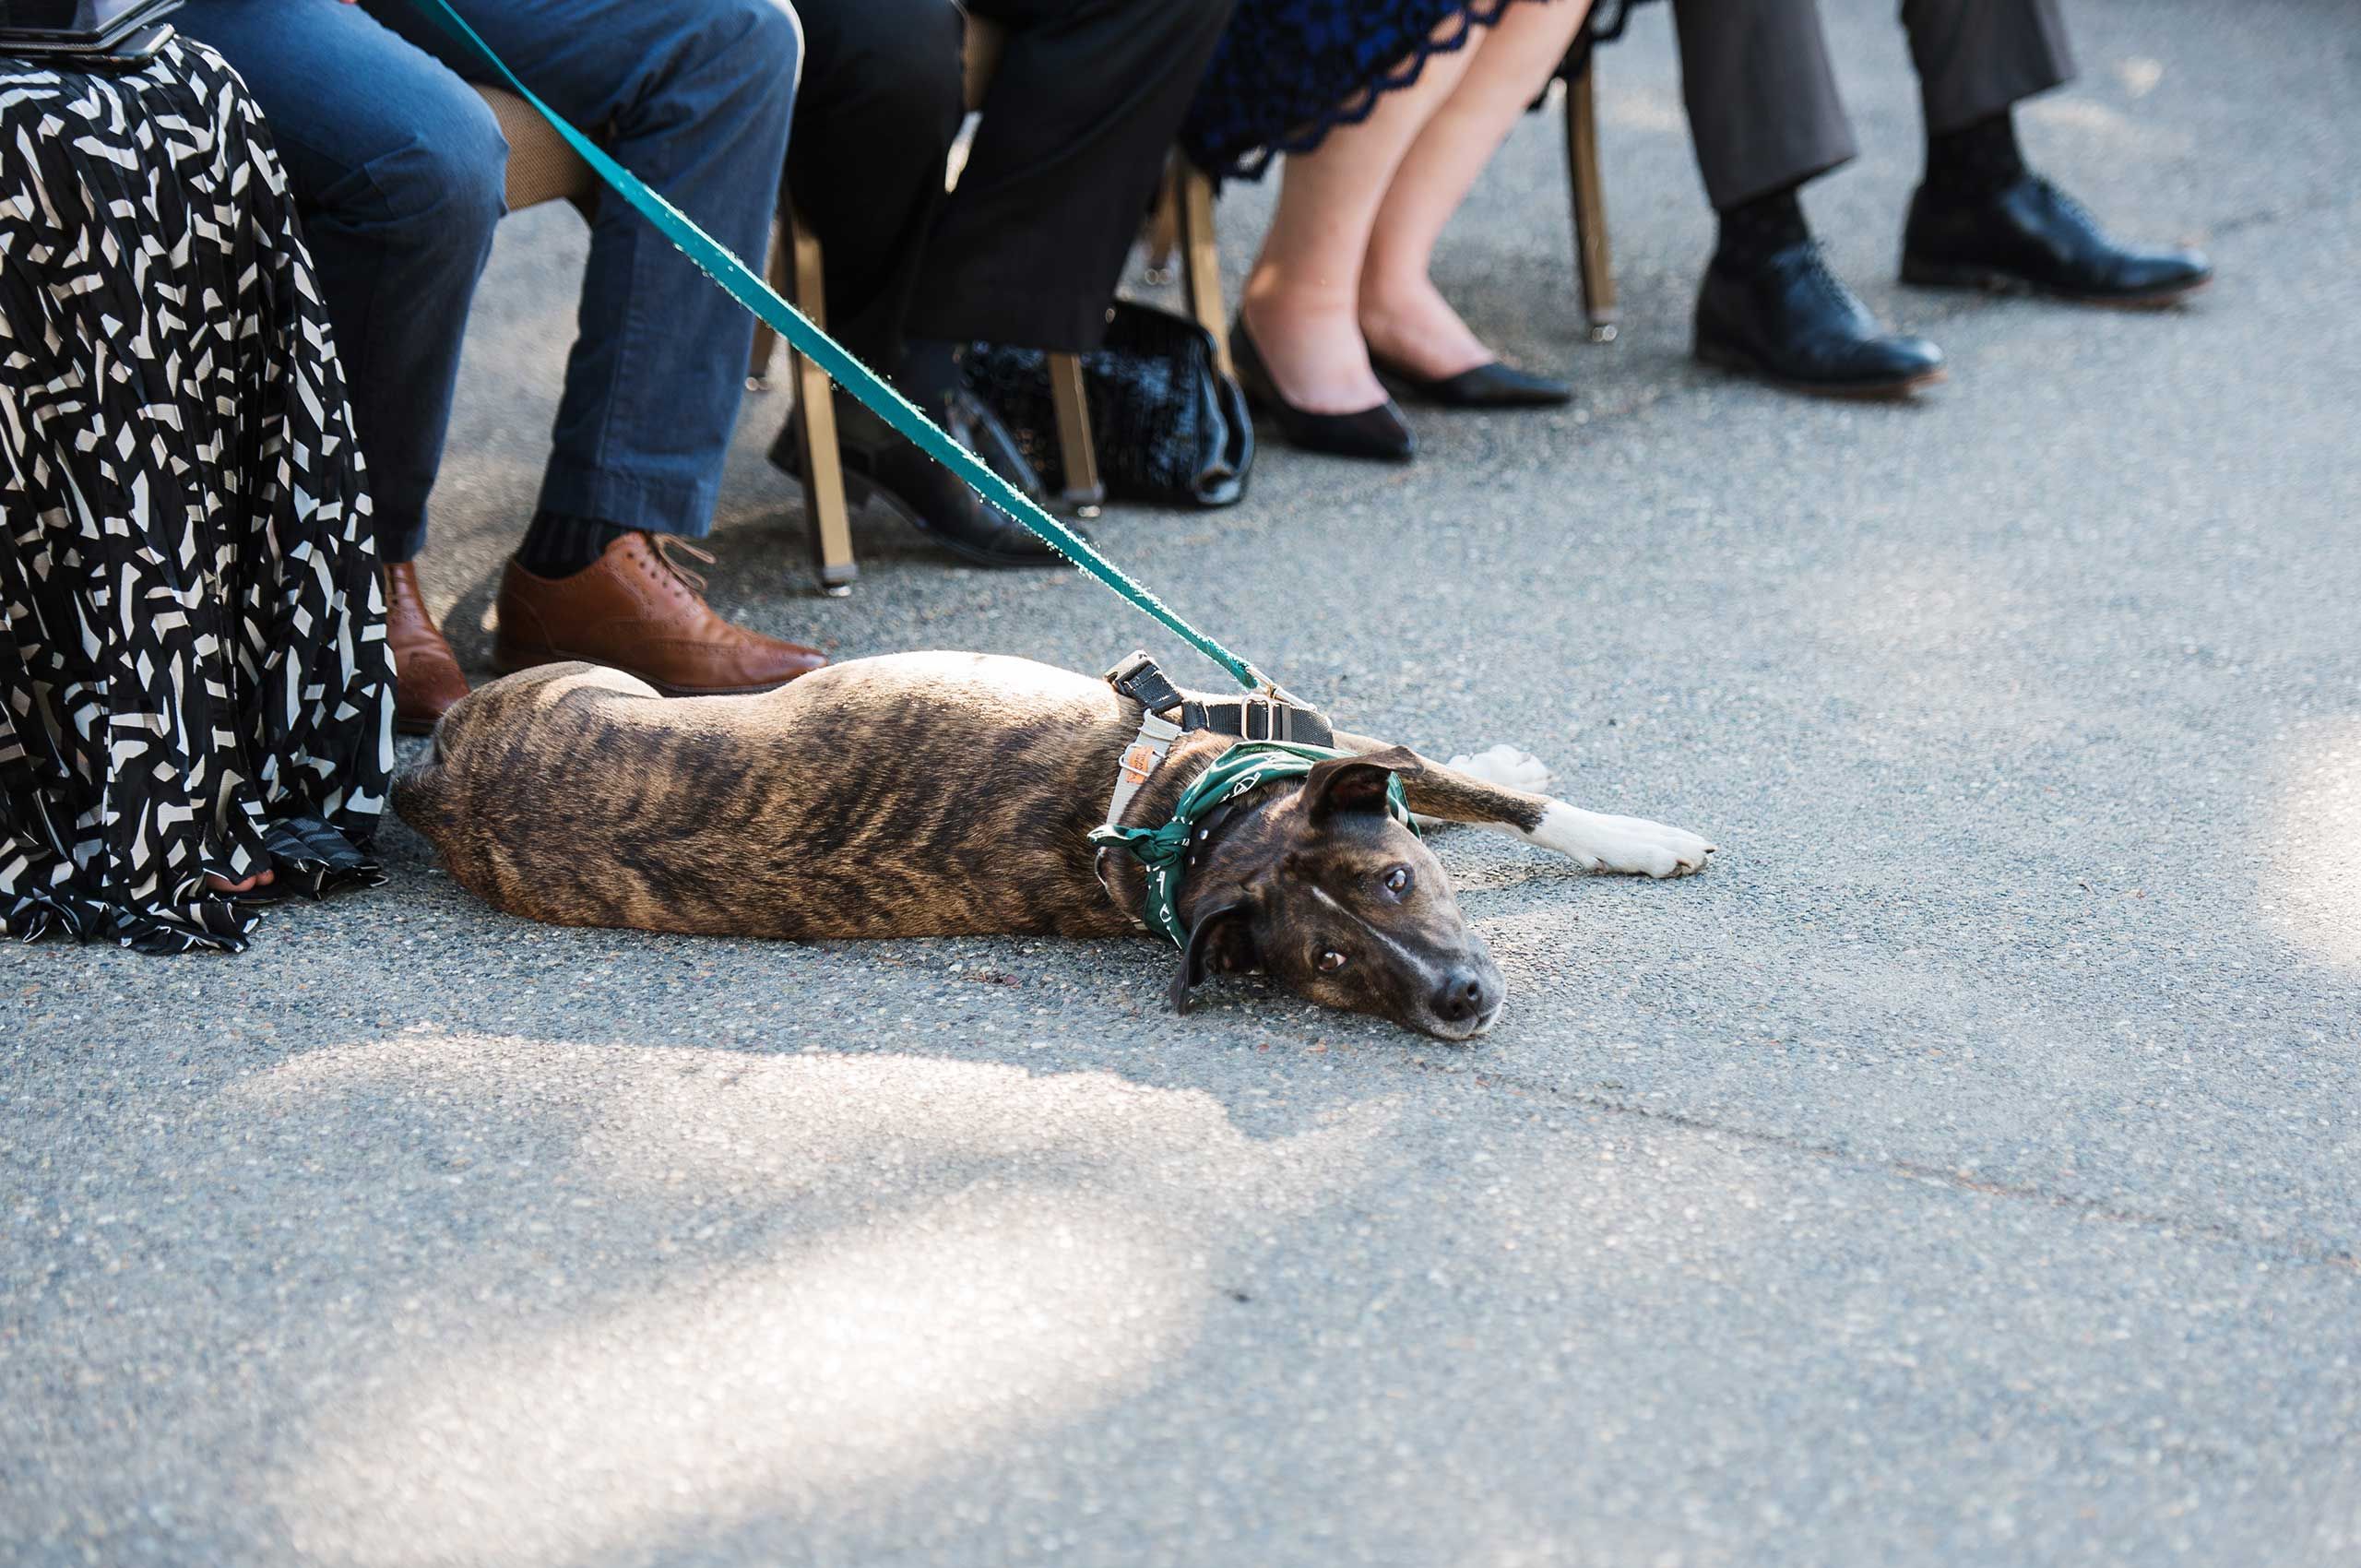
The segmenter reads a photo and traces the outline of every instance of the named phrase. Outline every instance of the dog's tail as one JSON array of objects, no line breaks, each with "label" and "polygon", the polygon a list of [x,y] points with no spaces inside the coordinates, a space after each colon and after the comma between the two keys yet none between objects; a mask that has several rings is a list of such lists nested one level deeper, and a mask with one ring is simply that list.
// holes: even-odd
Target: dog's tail
[{"label": "dog's tail", "polygon": [[392,805],[397,816],[431,840],[438,842],[452,820],[446,807],[445,773],[439,762],[432,762],[397,777],[392,789]]},{"label": "dog's tail", "polygon": [[440,849],[445,834],[454,824],[449,775],[445,766],[442,725],[438,722],[433,734],[428,760],[396,778],[391,788],[391,803],[397,815]]}]

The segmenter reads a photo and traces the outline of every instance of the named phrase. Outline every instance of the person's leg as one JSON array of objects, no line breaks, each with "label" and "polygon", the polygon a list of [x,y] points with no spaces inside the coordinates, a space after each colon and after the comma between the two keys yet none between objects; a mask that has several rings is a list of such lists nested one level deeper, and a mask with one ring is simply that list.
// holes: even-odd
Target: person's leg
[{"label": "person's leg", "polygon": [[2074,69],[2062,18],[2054,0],[1997,0],[1963,6],[1955,0],[1903,0],[1901,14],[1919,78],[1927,148],[1925,184],[1971,196],[2001,189],[2026,172],[2014,133],[2012,111],[2016,102],[2070,80]]},{"label": "person's leg", "polygon": [[[948,156],[965,115],[964,54],[969,23],[954,0],[803,0],[809,85],[799,96],[788,186],[799,216],[824,244],[828,326],[844,344],[1022,491],[1041,488],[1015,442],[967,387],[955,344],[909,334],[907,321],[944,202]],[[991,567],[1053,565],[1062,558],[849,397],[836,394],[838,445],[850,494],[863,500],[874,495],[967,564]],[[801,420],[790,417],[771,446],[773,463],[800,477],[803,456]],[[1026,229],[1026,216],[1017,215],[999,243]]]},{"label": "person's leg", "polygon": [[1901,11],[1919,74],[1927,135],[1926,172],[1905,226],[1902,276],[1912,283],[2036,291],[2070,300],[2108,304],[2164,305],[2209,283],[2212,267],[2203,255],[2188,249],[2143,250],[2121,245],[2107,237],[2083,208],[2027,168],[2014,133],[2013,104],[2071,78],[2073,65],[2058,0],[1904,0]]},{"label": "person's leg", "polygon": [[1697,160],[1709,199],[1718,213],[1768,194],[1786,192],[1849,160],[1857,151],[1837,88],[1815,0],[1673,0],[1685,102]]},{"label": "person's leg", "polygon": [[[967,21],[949,0],[805,0],[813,80],[832,77],[801,103],[789,187],[826,246],[831,319],[949,433],[1022,490],[1040,487],[1014,438],[965,383],[957,348],[979,338],[1070,351],[1097,346],[1114,287],[1189,94],[1215,44],[1230,0],[974,0],[978,18],[1006,28],[1003,49],[955,192],[943,196],[945,153],[962,116]],[[876,493],[959,558],[980,566],[1055,565],[1059,555],[848,398],[838,398],[839,432],[846,469],[857,494]],[[784,430],[772,457],[792,471],[801,465],[796,433]],[[825,119],[833,153],[813,151],[812,126]],[[837,293],[840,268],[856,292],[850,317]],[[852,235],[860,250],[840,248],[837,233]]]},{"label": "person's leg", "polygon": [[1720,221],[1716,248],[1701,285],[1694,321],[1698,358],[1797,390],[1846,396],[1897,395],[1940,377],[1941,352],[1923,339],[1889,335],[1826,266],[1805,221],[1797,192],[1803,183],[1851,159],[1856,149],[1839,98],[1815,0],[1673,0],[1686,99],[1701,173]]},{"label": "person's leg", "polygon": [[1714,263],[1729,274],[1759,268],[1775,255],[1811,239],[1797,196],[1801,185],[1853,159],[1857,148],[1838,89],[1816,0],[1673,0],[1686,107],[1700,172],[1719,222]]},{"label": "person's leg", "polygon": [[1388,186],[1373,224],[1359,289],[1358,321],[1371,355],[1429,379],[1447,378],[1492,362],[1496,358],[1436,291],[1430,275],[1432,254],[1443,230],[1517,120],[1542,91],[1589,11],[1590,0],[1532,0],[1513,6],[1470,46],[1476,53],[1458,86],[1418,134]]},{"label": "person's leg", "polygon": [[[574,658],[621,667],[671,693],[692,694],[767,689],[825,663],[817,653],[730,624],[704,601],[701,579],[677,560],[663,535],[707,533],[743,382],[753,320],[625,203],[609,196],[597,206],[579,316],[538,513],[499,589],[493,660],[504,671]],[[801,52],[795,14],[766,0],[478,0],[469,19],[487,42],[560,114],[602,134],[621,161],[751,266],[762,259],[777,202]],[[470,50],[393,0],[367,0],[374,14],[473,77],[491,74]]]},{"label": "person's leg", "polygon": [[[801,49],[795,14],[772,0],[485,0],[469,8],[470,24],[540,97],[578,125],[601,131],[615,157],[723,244],[758,268],[765,251],[785,157]],[[624,202],[602,198],[597,209],[578,319],[540,503],[542,512],[598,524],[612,535],[634,529],[700,537],[709,531],[722,466],[742,395],[753,320]],[[399,0],[365,0],[373,14],[474,80],[492,75],[472,52]]]},{"label": "person's leg", "polygon": [[[287,172],[343,371],[356,436],[364,459],[387,596],[387,639],[396,661],[397,728],[421,733],[468,691],[466,680],[418,589],[412,562],[425,545],[429,499],[437,479],[470,302],[504,208],[505,140],[484,100],[449,69],[355,7],[326,4],[289,6],[278,0],[187,0],[175,24],[220,51],[253,90]],[[354,93],[343,84],[366,81],[371,90]]]},{"label": "person's leg", "polygon": [[2005,114],[2016,102],[2065,83],[2075,74],[2070,47],[2057,0],[1902,0],[1900,11],[1919,79],[1926,128],[1929,137],[1958,131],[1995,115]]},{"label": "person's leg", "polygon": [[380,554],[389,564],[409,562],[424,544],[428,499],[439,468],[470,300],[503,212],[506,143],[482,98],[445,66],[352,6],[265,0],[188,0],[174,20],[183,30],[214,46],[238,70],[262,107],[292,188],[343,367],[358,439],[367,462]]},{"label": "person's leg", "polygon": [[787,187],[799,218],[824,245],[825,302],[830,333],[865,362],[889,374],[897,369],[912,285],[943,201],[947,159],[963,118],[962,49],[966,24],[954,0],[801,0],[798,9],[804,29],[805,75],[796,101]]},{"label": "person's leg", "polygon": [[[1358,319],[1361,277],[1378,212],[1406,152],[1433,115],[1452,98],[1474,56],[1463,49],[1430,56],[1415,83],[1379,94],[1365,120],[1334,128],[1311,153],[1288,156],[1270,230],[1242,291],[1240,315],[1252,347],[1285,402],[1312,414],[1348,414],[1382,406],[1388,400],[1370,361]],[[1442,25],[1447,31],[1465,24],[1456,17]]]},{"label": "person's leg", "polygon": [[981,339],[1063,351],[1086,352],[1101,342],[1109,303],[1188,104],[1220,37],[1232,0],[971,0],[970,10],[1010,29],[965,168],[929,239],[908,324],[912,337],[955,341]]}]

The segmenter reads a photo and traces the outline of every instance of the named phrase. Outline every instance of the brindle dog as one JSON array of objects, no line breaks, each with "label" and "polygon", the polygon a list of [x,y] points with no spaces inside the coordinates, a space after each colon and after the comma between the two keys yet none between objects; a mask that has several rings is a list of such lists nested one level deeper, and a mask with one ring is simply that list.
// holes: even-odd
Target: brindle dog
[{"label": "brindle dog", "polygon": [[[1089,834],[1104,819],[1119,758],[1138,730],[1143,710],[1103,682],[1020,659],[924,652],[836,664],[765,695],[668,699],[627,673],[580,663],[537,668],[487,685],[453,708],[436,728],[432,762],[397,783],[397,811],[435,845],[458,883],[502,910],[548,922],[792,940],[1012,933],[1105,937],[1137,931],[1145,873],[1127,854],[1109,852],[1104,886]],[[1400,775],[1411,810],[1427,818],[1492,826],[1571,856],[1590,869],[1671,876],[1700,870],[1713,847],[1693,834],[1633,818],[1601,816],[1363,738],[1338,735],[1337,748],[1358,754],[1321,764],[1303,778],[1265,785],[1223,820],[1186,876],[1177,908],[1190,938],[1172,988],[1179,1007],[1208,972],[1267,971],[1311,999],[1458,1040],[1489,1028],[1505,996],[1501,977],[1430,849],[1384,811],[1388,775]],[[1234,740],[1200,731],[1184,736],[1125,811],[1126,825],[1166,822],[1183,788]],[[1499,747],[1475,766],[1538,783],[1540,766]]]}]

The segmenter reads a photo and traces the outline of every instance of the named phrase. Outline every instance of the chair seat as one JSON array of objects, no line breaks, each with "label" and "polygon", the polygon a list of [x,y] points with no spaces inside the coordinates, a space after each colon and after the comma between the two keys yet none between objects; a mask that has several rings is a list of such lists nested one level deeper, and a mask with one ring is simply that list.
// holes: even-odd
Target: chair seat
[{"label": "chair seat", "polygon": [[510,147],[505,177],[506,205],[512,213],[560,198],[586,207],[599,187],[596,174],[530,103],[504,89],[479,85],[476,89],[492,109]]}]

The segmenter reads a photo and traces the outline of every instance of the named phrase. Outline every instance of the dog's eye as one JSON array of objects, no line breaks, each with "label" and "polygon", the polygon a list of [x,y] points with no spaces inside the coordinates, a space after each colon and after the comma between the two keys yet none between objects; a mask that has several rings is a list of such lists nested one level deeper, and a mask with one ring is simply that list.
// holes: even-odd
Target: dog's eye
[{"label": "dog's eye", "polygon": [[1333,973],[1344,968],[1347,962],[1346,956],[1332,950],[1323,952],[1318,960],[1318,968],[1324,973]]},{"label": "dog's eye", "polygon": [[1406,865],[1396,865],[1386,873],[1383,881],[1383,885],[1387,893],[1398,900],[1407,896],[1413,882],[1413,873]]}]

